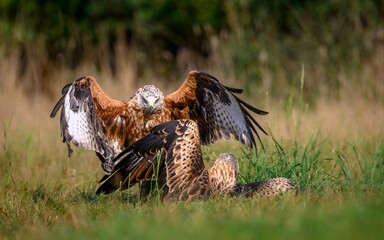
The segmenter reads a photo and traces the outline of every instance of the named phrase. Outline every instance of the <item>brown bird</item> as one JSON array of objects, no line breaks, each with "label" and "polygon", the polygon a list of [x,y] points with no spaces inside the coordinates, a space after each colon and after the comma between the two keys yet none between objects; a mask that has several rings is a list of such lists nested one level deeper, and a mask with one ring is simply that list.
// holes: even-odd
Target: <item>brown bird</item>
[{"label": "brown bird", "polygon": [[276,178],[250,184],[238,184],[237,179],[239,168],[237,159],[231,154],[226,153],[220,154],[212,167],[208,169],[205,168],[202,157],[201,146],[201,141],[199,135],[199,128],[196,122],[189,120],[174,120],[158,125],[152,129],[150,133],[131,145],[120,153],[114,160],[115,165],[111,175],[105,175],[101,181],[102,183],[96,193],[110,193],[118,189],[121,190],[127,189],[142,180],[157,180],[160,188],[163,188],[165,195],[164,200],[167,202],[178,201],[191,201],[197,199],[207,199],[221,194],[251,196],[254,194],[259,194],[265,196],[270,196],[278,194],[294,188],[295,186],[289,179],[283,178]]},{"label": "brown bird", "polygon": [[113,167],[113,158],[126,147],[146,135],[154,126],[167,121],[179,119],[191,119],[197,122],[201,139],[203,144],[209,144],[221,139],[227,139],[232,135],[240,142],[250,147],[256,146],[254,135],[260,140],[256,127],[267,134],[250,113],[250,111],[264,116],[267,112],[258,109],[238,98],[235,94],[240,94],[242,90],[224,86],[213,76],[205,72],[191,71],[180,88],[176,91],[168,95],[164,95],[159,89],[152,85],[146,85],[136,91],[128,101],[120,101],[112,99],[106,95],[93,77],[89,76],[80,78],[74,82],[65,86],[62,91],[62,96],[54,107],[50,116],[53,118],[61,108],[60,124],[63,140],[67,145],[69,157],[72,153],[70,143],[95,151],[101,161],[106,174],[110,174]]}]

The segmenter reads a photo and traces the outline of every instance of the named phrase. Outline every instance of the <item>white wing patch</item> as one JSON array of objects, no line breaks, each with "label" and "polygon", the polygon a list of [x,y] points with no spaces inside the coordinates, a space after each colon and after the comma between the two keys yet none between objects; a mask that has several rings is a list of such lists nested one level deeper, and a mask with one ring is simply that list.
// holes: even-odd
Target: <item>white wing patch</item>
[{"label": "white wing patch", "polygon": [[[64,106],[65,112],[65,118],[68,125],[68,128],[67,128],[70,139],[75,146],[81,146],[88,150],[94,150],[102,154],[104,153],[104,150],[97,146],[95,134],[96,134],[92,126],[90,116],[90,112],[88,108],[88,103],[86,102],[80,103],[75,105],[71,107],[70,95],[73,95],[72,86],[71,86],[68,93],[65,98]],[[73,111],[72,108],[76,110],[75,108],[78,108],[77,111]]]},{"label": "white wing patch", "polygon": [[62,118],[61,126],[65,141],[68,145],[69,153],[70,155],[72,151],[69,145],[71,141],[76,146],[81,146],[88,150],[93,150],[101,154],[106,161],[102,163],[104,170],[108,173],[110,173],[113,162],[112,162],[114,155],[114,149],[122,151],[116,147],[117,143],[110,143],[103,131],[101,120],[98,118],[91,95],[88,89],[81,93],[76,93],[76,88],[72,84],[65,96],[62,112]]},{"label": "white wing patch", "polygon": [[[114,156],[121,152],[122,148],[127,144],[126,120],[124,117],[126,114],[124,108],[127,104],[121,101],[111,100],[101,89],[94,78],[89,77],[82,77],[64,86],[62,90],[62,96],[55,105],[50,115],[51,118],[54,118],[60,110],[60,125],[63,141],[67,145],[69,157],[73,152],[71,146],[80,146],[88,150],[94,150],[99,159],[102,163],[102,167],[106,172],[108,176],[112,170]],[[102,109],[97,109],[99,102],[111,104],[112,108]],[[99,116],[104,116],[103,119]]]}]

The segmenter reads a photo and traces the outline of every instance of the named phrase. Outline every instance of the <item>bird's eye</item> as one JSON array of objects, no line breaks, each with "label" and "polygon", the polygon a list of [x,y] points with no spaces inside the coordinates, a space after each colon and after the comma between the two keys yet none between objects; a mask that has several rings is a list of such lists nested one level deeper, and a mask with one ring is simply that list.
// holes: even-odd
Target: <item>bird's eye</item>
[{"label": "bird's eye", "polygon": [[141,96],[142,102],[146,104],[148,103],[147,99]]},{"label": "bird's eye", "polygon": [[160,99],[158,97],[155,101],[155,103],[158,103]]}]

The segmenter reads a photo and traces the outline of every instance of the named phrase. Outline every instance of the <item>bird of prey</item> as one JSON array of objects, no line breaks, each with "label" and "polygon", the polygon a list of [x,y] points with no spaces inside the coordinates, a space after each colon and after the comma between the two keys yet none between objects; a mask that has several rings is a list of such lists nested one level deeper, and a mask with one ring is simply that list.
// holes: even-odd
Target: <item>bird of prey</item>
[{"label": "bird of prey", "polygon": [[251,112],[261,115],[268,113],[254,107],[240,99],[236,94],[240,94],[243,90],[224,86],[213,76],[208,73],[196,71],[190,71],[180,89],[168,95],[164,95],[159,89],[152,85],[146,85],[135,92],[128,101],[121,101],[112,99],[105,94],[94,77],[88,76],[80,78],[64,87],[62,91],[62,96],[53,108],[50,117],[53,118],[61,108],[60,124],[63,140],[67,145],[69,157],[72,153],[71,143],[89,150],[94,150],[102,162],[102,166],[106,174],[110,174],[113,167],[113,158],[126,147],[149,133],[154,126],[167,121],[179,119],[190,119],[196,121],[201,139],[203,144],[209,144],[221,139],[227,139],[232,135],[240,142],[250,147],[256,147],[255,134],[260,141],[257,128],[267,134],[251,114]]},{"label": "bird of prey", "polygon": [[220,154],[211,168],[206,169],[203,162],[198,124],[194,121],[188,120],[174,120],[155,126],[150,133],[131,145],[120,153],[114,160],[115,164],[113,171],[111,175],[105,175],[96,193],[110,193],[118,189],[123,190],[132,186],[142,180],[156,180],[164,191],[164,202],[185,201],[192,201],[198,199],[205,199],[224,194],[233,195],[251,196],[255,194],[259,194],[263,196],[273,196],[296,187],[289,179],[283,178],[276,178],[249,184],[238,184],[237,179],[239,168],[237,159],[231,154],[226,153]]}]

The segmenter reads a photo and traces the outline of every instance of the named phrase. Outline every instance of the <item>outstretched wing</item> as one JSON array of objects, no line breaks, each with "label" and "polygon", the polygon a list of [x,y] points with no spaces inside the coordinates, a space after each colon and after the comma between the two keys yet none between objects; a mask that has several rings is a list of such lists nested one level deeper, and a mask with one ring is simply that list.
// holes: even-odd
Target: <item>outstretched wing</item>
[{"label": "outstretched wing", "polygon": [[142,180],[154,179],[156,173],[159,173],[157,180],[166,184],[168,188],[168,193],[175,197],[181,196],[185,199],[194,194],[198,195],[198,189],[190,188],[204,171],[204,164],[202,158],[198,133],[196,123],[190,120],[174,120],[158,125],[152,129],[150,133],[127,148],[115,158],[115,166],[111,176],[106,176],[101,180],[102,184],[97,190],[97,194],[102,193],[109,193],[117,189],[123,190]]},{"label": "outstretched wing", "polygon": [[169,95],[165,96],[164,100],[166,104],[166,108],[171,111],[174,118],[189,118],[197,121],[200,135],[203,144],[209,144],[221,139],[228,139],[231,134],[240,142],[250,147],[256,146],[254,135],[261,141],[256,128],[267,134],[251,114],[251,112],[261,115],[269,114],[252,106],[239,98],[235,94],[242,93],[242,89],[237,89],[224,86],[213,76],[205,72],[191,71],[188,75],[182,86],[176,91]]},{"label": "outstretched wing", "polygon": [[126,139],[126,121],[128,121],[126,110],[127,110],[127,103],[110,99],[101,89],[93,77],[88,76],[80,78],[74,82],[65,86],[62,91],[62,96],[56,104],[51,113],[50,117],[54,118],[61,107],[60,124],[63,138],[63,142],[67,144],[69,157],[72,153],[71,142],[76,146],[81,146],[89,150],[94,150],[102,156],[102,165],[107,174],[112,170],[114,156],[120,151]]}]

